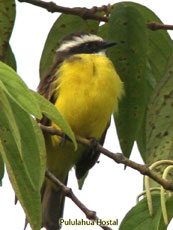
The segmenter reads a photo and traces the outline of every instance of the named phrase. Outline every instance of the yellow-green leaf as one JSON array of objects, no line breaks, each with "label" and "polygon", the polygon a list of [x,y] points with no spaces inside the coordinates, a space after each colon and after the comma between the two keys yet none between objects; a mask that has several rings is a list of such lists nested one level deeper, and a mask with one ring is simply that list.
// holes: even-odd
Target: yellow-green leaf
[{"label": "yellow-green leaf", "polygon": [[[5,87],[6,88],[6,92],[12,99],[14,101],[20,106],[27,112],[30,114],[31,114],[40,119],[42,116],[38,105],[35,99],[35,98],[22,80],[17,74],[14,70],[7,65],[1,62],[0,63],[0,79]],[[2,85],[1,83],[0,88]]]},{"label": "yellow-green leaf", "polygon": [[6,117],[6,118],[8,121],[11,132],[15,140],[16,144],[18,147],[19,152],[21,153],[22,149],[21,151],[21,139],[19,130],[15,120],[13,112],[7,97],[4,91],[2,91],[2,88],[6,88],[5,87],[2,82],[1,80],[0,82],[0,108],[4,113]]},{"label": "yellow-green leaf", "polygon": [[9,97],[8,99],[14,115],[20,133],[21,139],[22,151],[20,154],[18,147],[10,129],[10,126],[6,115],[3,110],[0,110],[0,151],[2,155],[4,162],[6,166],[9,177],[18,199],[22,205],[26,213],[27,219],[31,226],[33,230],[40,230],[41,226],[42,217],[41,216],[41,201],[40,190],[43,182],[45,170],[46,153],[44,140],[43,135],[33,118]]}]

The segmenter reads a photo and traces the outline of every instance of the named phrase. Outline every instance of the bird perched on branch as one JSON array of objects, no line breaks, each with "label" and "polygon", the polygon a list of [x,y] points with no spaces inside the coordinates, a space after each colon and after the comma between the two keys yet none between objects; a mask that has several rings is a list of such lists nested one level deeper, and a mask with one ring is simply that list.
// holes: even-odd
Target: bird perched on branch
[{"label": "bird perched on branch", "polygon": [[[69,124],[75,134],[87,138],[94,138],[103,144],[107,129],[110,122],[111,114],[117,110],[118,102],[123,92],[123,84],[115,70],[111,61],[106,57],[105,50],[110,47],[117,44],[113,42],[104,41],[101,37],[87,33],[76,33],[64,37],[57,51],[55,60],[49,72],[41,81],[38,88],[38,92],[54,104],[64,117]],[[77,151],[74,150],[73,144],[68,141],[62,146],[60,143],[60,137],[56,136],[51,136],[45,133],[45,139],[47,151],[47,168],[62,182],[66,185],[69,171],[75,165],[76,175],[78,179],[82,178],[85,174],[97,161],[100,153],[96,150],[94,151],[84,146],[79,145]],[[53,183],[46,178],[42,190],[43,226],[48,230],[55,230],[60,229],[59,220],[63,216],[64,200],[64,195],[60,188],[55,187]],[[59,127],[46,118],[40,122],[45,125],[52,125],[59,129]]]}]

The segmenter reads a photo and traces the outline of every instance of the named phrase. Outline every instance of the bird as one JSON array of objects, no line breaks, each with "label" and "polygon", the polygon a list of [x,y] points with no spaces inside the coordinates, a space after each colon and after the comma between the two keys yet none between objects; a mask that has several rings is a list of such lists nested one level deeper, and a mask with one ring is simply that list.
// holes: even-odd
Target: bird
[{"label": "bird", "polygon": [[[47,74],[42,78],[38,87],[38,92],[48,100],[53,103],[68,123],[75,134],[87,138],[93,138],[103,145],[107,130],[110,124],[111,114],[118,110],[118,103],[124,93],[123,83],[116,71],[112,62],[106,55],[106,49],[117,44],[116,42],[109,42],[97,35],[85,32],[77,32],[65,36],[61,41],[59,46],[56,51],[54,61]],[[76,152],[73,145],[70,141],[66,141],[61,145],[62,139],[58,136],[54,136],[44,133],[47,155],[47,169],[57,177],[62,183],[67,184],[69,170],[70,171],[74,166],[77,179],[81,179],[94,165],[98,160],[100,154],[98,150],[87,147],[79,144]],[[64,195],[61,189],[56,186],[49,180],[45,179],[41,190],[42,204],[42,226],[49,230],[56,230],[61,228],[59,221],[63,216],[64,203],[65,199]],[[61,129],[56,125],[47,118],[43,117],[40,123],[47,126],[49,125]]]}]

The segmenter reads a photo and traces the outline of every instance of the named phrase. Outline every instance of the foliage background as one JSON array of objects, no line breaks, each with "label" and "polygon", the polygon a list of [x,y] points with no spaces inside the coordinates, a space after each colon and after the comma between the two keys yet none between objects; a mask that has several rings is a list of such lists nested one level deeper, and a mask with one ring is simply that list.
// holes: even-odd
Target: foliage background
[{"label": "foliage background", "polygon": [[[115,168],[115,164],[105,157],[103,155],[100,159],[100,163],[90,172],[90,176],[86,181],[82,192],[78,191],[76,181],[72,170],[69,182],[69,186],[73,188],[76,194],[89,208],[98,211],[98,216],[104,219],[114,219],[118,218],[120,222],[129,209],[134,205],[136,197],[142,190],[142,176],[133,170],[129,169],[124,171],[123,166],[117,165]],[[39,81],[39,63],[44,43],[50,28],[58,15],[57,13],[52,14],[43,9],[27,4],[21,4],[17,2],[17,16],[15,25],[11,40],[11,44],[16,57],[18,68],[18,72],[29,87],[35,90]],[[3,186],[0,190],[0,202],[1,206],[0,213],[1,219],[0,228],[4,229],[23,229],[24,217],[23,211],[21,210],[20,205],[14,206],[14,195],[6,178],[3,182]],[[172,11],[173,3],[168,0],[155,2],[154,0],[146,1],[144,0],[134,1],[145,5],[155,12],[165,24],[173,24]],[[83,218],[85,217],[76,206],[72,202],[67,199],[66,204],[65,214],[64,218],[68,219]],[[114,152],[120,151],[119,144],[115,145],[115,131],[113,125],[109,131],[105,145],[105,147]],[[93,1],[90,2],[73,0],[71,2],[71,6],[81,6],[92,7],[93,5]],[[138,154],[138,150],[135,146],[131,157],[135,162],[143,163]],[[96,0],[94,4],[100,6],[103,4],[121,2],[121,1]],[[63,1],[63,4],[59,1],[53,1],[64,6],[69,6],[69,1]],[[73,209],[73,214],[69,211]],[[101,199],[102,195],[105,199]],[[118,230],[118,227],[113,228]],[[171,230],[173,227],[169,226]]]}]

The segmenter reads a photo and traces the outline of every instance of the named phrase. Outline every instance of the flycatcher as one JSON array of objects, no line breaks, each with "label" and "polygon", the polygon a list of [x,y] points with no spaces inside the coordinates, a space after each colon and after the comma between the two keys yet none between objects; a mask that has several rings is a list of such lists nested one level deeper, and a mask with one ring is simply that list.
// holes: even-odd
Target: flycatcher
[{"label": "flycatcher", "polygon": [[[64,117],[72,129],[75,134],[87,138],[94,138],[103,144],[108,126],[110,122],[111,114],[117,110],[118,102],[123,92],[123,85],[111,61],[106,57],[105,50],[110,47],[116,44],[115,42],[107,42],[100,37],[89,33],[76,33],[64,37],[57,51],[54,62],[49,72],[41,81],[38,88],[38,92],[54,104]],[[82,178],[85,174],[97,161],[100,153],[79,144],[77,151],[74,151],[74,145],[68,141],[62,146],[60,143],[61,139],[57,136],[52,136],[45,133],[45,139],[47,151],[47,169],[51,171],[62,183],[67,184],[68,172],[74,166],[76,171],[76,175],[78,179]],[[42,189],[42,198],[43,226],[48,230],[55,230],[60,229],[59,220],[63,215],[64,199],[63,192],[58,188],[49,180],[45,179]],[[46,118],[42,118],[41,124],[55,126],[58,130],[59,127]]]}]

